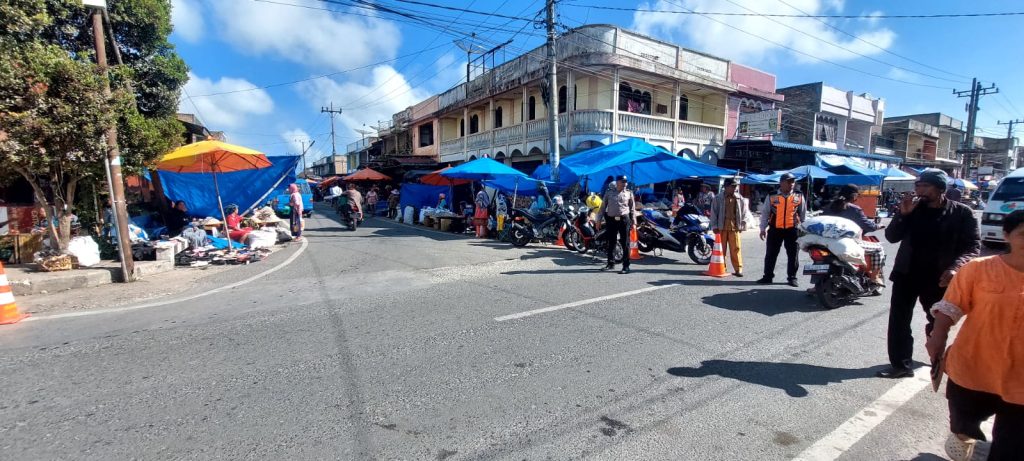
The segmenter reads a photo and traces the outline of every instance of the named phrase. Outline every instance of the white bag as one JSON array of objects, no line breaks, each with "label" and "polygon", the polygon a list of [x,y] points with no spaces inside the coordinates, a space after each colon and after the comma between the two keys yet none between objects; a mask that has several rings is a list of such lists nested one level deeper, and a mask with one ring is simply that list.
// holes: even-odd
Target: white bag
[{"label": "white bag", "polygon": [[836,255],[842,260],[855,265],[865,265],[866,262],[864,249],[860,245],[858,241],[851,238],[832,239],[812,234],[807,234],[797,239],[801,249],[805,250],[811,246],[825,246],[831,252]]},{"label": "white bag", "polygon": [[68,246],[68,252],[76,258],[77,258],[79,266],[88,267],[98,264],[100,261],[100,252],[98,244],[89,236],[73,237]]},{"label": "white bag", "polygon": [[248,234],[248,246],[252,249],[265,248],[269,248],[276,244],[278,237],[277,232],[272,230],[254,230]]},{"label": "white bag", "polygon": [[850,238],[857,239],[862,239],[862,229],[854,222],[845,218],[834,216],[817,216],[808,219],[800,224],[800,229],[807,233],[831,239]]}]

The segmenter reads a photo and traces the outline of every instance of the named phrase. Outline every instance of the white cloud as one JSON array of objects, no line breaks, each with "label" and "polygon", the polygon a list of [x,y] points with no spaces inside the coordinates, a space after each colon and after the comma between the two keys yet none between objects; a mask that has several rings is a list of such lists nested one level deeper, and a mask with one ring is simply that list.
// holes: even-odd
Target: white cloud
[{"label": "white cloud", "polygon": [[897,68],[892,68],[885,74],[889,78],[905,81],[915,82],[919,81],[919,76],[910,72]]},{"label": "white cloud", "polygon": [[203,38],[205,25],[202,12],[199,5],[193,0],[172,0],[172,15],[171,19],[175,33],[184,40],[191,43],[197,43]]},{"label": "white cloud", "polygon": [[[301,64],[313,69],[342,70],[361,66],[394,57],[401,43],[401,32],[395,24],[386,20],[352,15],[334,14],[321,10],[242,0],[218,0],[210,4],[212,21],[216,22],[223,39],[239,51],[252,55],[269,55]],[[331,5],[317,2],[318,7],[326,7]]]},{"label": "white cloud", "polygon": [[326,155],[322,149],[317,145],[310,147],[311,142],[315,139],[304,130],[299,128],[295,128],[281,132],[281,137],[287,144],[289,153],[295,155],[301,155],[304,147],[308,149],[306,153],[307,162],[311,163],[313,159],[317,159]]},{"label": "white cloud", "polygon": [[426,89],[411,87],[405,77],[390,66],[382,65],[374,68],[365,82],[351,81],[340,82],[327,78],[310,81],[300,85],[298,90],[315,110],[332,103],[337,107],[342,107],[343,112],[335,118],[338,137],[338,151],[344,151],[344,144],[359,136],[354,130],[378,125],[378,121],[391,120],[393,115],[433,95]]},{"label": "white cloud", "polygon": [[[882,52],[865,41],[886,49],[893,44],[895,33],[887,28],[876,28],[868,21],[869,30],[849,31],[864,41],[845,36],[812,18],[770,18],[755,16],[707,16],[667,13],[635,12],[633,28],[643,33],[677,42],[692,48],[739,61],[753,64],[766,60],[771,53],[781,52],[802,62],[819,62],[807,55],[830,61],[846,61],[860,58],[856,53],[869,56]],[[640,4],[641,9],[687,11],[685,10],[745,13],[766,11],[762,0],[732,0],[736,3],[725,4],[717,0],[681,0],[673,1],[659,0],[653,4]],[[809,14],[822,14],[841,11],[844,6],[842,0],[786,0],[790,4]],[[770,12],[790,12],[798,14],[797,10],[783,6]],[[802,53],[786,50],[775,43],[797,50]],[[829,44],[824,41],[840,45],[848,51]]]},{"label": "white cloud", "polygon": [[263,89],[205,97],[194,97],[198,95],[226,92],[252,88],[256,86],[244,79],[225,77],[215,81],[200,77],[189,71],[189,79],[184,88],[190,98],[183,94],[179,104],[179,110],[184,113],[196,113],[208,129],[215,131],[243,127],[248,116],[269,114],[274,108],[273,99]]}]

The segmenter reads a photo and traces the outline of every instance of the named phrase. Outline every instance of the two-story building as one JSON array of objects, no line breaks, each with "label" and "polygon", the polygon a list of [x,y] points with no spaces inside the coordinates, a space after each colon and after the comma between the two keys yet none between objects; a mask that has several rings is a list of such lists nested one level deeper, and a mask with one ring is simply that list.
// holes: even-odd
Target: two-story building
[{"label": "two-story building", "polygon": [[433,96],[394,115],[390,123],[379,126],[375,150],[370,151],[378,153],[369,158],[369,166],[379,170],[391,173],[399,173],[404,170],[433,167],[438,163],[438,143],[434,134],[438,129],[438,120],[436,116],[438,96]]},{"label": "two-story building", "polygon": [[777,89],[777,92],[785,95],[785,108],[782,118],[782,131],[780,140],[792,143],[824,148],[855,152],[872,153],[871,142],[874,135],[880,133],[884,115],[885,101],[867,94],[857,94],[826,85],[822,82],[818,82]]},{"label": "two-story building", "polygon": [[547,120],[547,97],[557,98],[560,152],[565,155],[628,138],[640,138],[679,154],[714,162],[725,139],[728,95],[737,89],[728,79],[729,66],[727,61],[609,25],[587,25],[568,31],[557,40],[558,69],[557,88],[548,92],[545,82],[545,47],[540,47],[504,63],[437,96],[435,118],[414,123],[414,149],[427,149],[437,144],[439,162],[453,164],[485,156],[501,160],[527,173],[548,160],[550,131]]},{"label": "two-story building", "polygon": [[343,175],[347,174],[348,168],[348,160],[346,155],[339,154],[337,155],[329,155],[313,162],[308,168],[309,174],[320,177],[326,177],[330,176]]},{"label": "two-story building", "polygon": [[962,121],[940,113],[931,113],[889,117],[884,119],[881,133],[874,138],[874,152],[881,154],[893,155],[904,159],[904,164],[911,167],[920,168],[928,167],[939,168],[958,176],[961,164],[957,151],[962,147],[965,134]]},{"label": "two-story building", "polygon": [[737,91],[728,97],[727,139],[771,139],[780,129],[781,111],[777,104],[785,100],[784,95],[776,93],[776,76],[760,70],[730,62],[729,67],[729,80],[736,85]]}]

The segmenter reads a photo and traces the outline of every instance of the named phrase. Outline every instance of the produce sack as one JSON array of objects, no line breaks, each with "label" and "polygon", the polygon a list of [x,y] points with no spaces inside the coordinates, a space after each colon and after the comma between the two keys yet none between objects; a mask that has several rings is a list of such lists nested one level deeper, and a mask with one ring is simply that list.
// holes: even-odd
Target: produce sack
[{"label": "produce sack", "polygon": [[865,254],[864,250],[860,245],[858,241],[851,238],[832,239],[812,234],[806,234],[798,239],[798,243],[802,249],[806,251],[809,246],[823,246],[842,260],[855,265],[866,265]]},{"label": "produce sack", "polygon": [[840,239],[845,238],[860,239],[862,236],[862,230],[856,223],[848,219],[834,216],[817,216],[808,219],[800,224],[800,229],[807,233],[831,239]]},{"label": "produce sack", "polygon": [[100,263],[100,252],[98,244],[94,241],[92,237],[86,236],[72,238],[68,246],[67,251],[77,259],[79,267],[89,267]]}]

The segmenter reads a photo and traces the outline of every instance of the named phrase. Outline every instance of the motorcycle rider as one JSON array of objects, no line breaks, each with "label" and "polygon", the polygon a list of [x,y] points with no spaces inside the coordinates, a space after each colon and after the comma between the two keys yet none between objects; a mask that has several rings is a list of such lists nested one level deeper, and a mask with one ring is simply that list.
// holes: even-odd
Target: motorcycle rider
[{"label": "motorcycle rider", "polygon": [[797,241],[798,235],[798,225],[806,219],[806,202],[803,195],[794,190],[796,179],[794,174],[788,172],[781,175],[779,192],[768,197],[762,205],[760,211],[760,239],[766,241],[767,250],[764,269],[764,276],[756,282],[762,284],[772,284],[775,267],[781,249],[784,244],[787,255],[787,283],[793,287],[798,287],[797,277],[799,249]]},{"label": "motorcycle rider", "polygon": [[727,177],[724,181],[723,191],[716,196],[712,202],[710,222],[714,232],[721,235],[723,253],[729,253],[735,277],[743,277],[743,266],[741,248],[741,235],[747,228],[752,219],[747,200],[738,193],[736,179]]},{"label": "motorcycle rider", "polygon": [[[836,199],[823,209],[824,215],[841,217],[852,221],[858,225],[864,234],[880,230],[885,228],[867,217],[862,208],[854,203],[859,198],[859,188],[853,184],[841,186]],[[885,286],[883,271],[885,260],[884,248],[878,242],[860,241],[860,245],[864,250],[869,263],[870,276],[879,288],[875,290],[876,294],[880,294],[880,288]]]},{"label": "motorcycle rider", "polygon": [[629,234],[635,227],[636,206],[634,197],[631,191],[627,189],[628,179],[625,175],[617,177],[614,187],[606,190],[598,215],[603,217],[607,228],[605,232],[609,240],[607,248],[607,264],[601,271],[613,270],[615,266],[614,261],[614,247],[617,239],[622,246],[623,253],[621,274],[630,274],[629,243]]},{"label": "motorcycle rider", "polygon": [[349,183],[348,188],[343,195],[348,199],[348,205],[353,207],[356,209],[357,215],[352,217],[354,219],[362,220],[363,214],[362,204],[363,200],[362,194],[356,189],[356,185],[353,183]]}]

